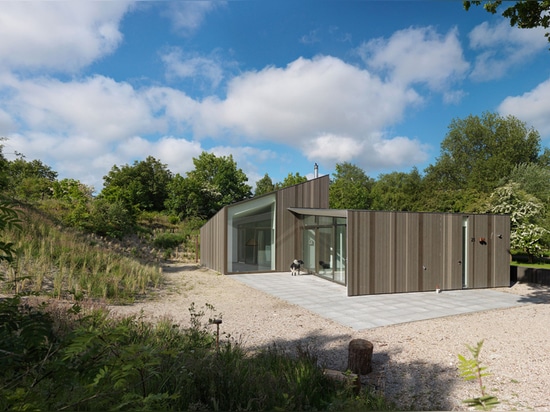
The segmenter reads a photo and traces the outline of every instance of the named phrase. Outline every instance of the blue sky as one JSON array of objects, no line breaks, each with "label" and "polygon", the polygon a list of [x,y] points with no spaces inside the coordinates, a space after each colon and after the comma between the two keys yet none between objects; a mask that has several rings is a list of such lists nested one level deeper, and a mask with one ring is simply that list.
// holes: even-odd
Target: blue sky
[{"label": "blue sky", "polygon": [[183,174],[193,169],[192,159],[205,150],[223,157],[231,154],[252,185],[267,172],[274,182],[282,181],[290,172],[312,177],[314,163],[318,163],[320,174],[333,174],[336,163],[349,162],[361,167],[371,177],[394,171],[423,170],[435,161],[452,119],[492,112],[515,116],[540,132],[544,147],[550,142],[550,46],[540,29],[512,29],[506,19],[486,13],[480,6],[464,12],[461,1],[289,1],[282,0],[124,2],[118,1],[0,1],[0,136],[7,137],[3,151],[9,159],[18,151],[28,160],[39,159],[58,172],[60,178],[76,178],[100,191],[104,177],[114,165],[122,166],[152,156],[165,163],[172,172]]}]

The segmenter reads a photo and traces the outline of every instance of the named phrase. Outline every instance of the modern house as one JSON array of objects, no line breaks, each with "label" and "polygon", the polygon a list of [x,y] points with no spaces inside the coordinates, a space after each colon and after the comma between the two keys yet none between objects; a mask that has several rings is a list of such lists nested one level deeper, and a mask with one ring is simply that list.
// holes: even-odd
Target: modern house
[{"label": "modern house", "polygon": [[295,258],[305,261],[301,271],[347,286],[348,296],[376,294],[473,288],[504,287],[510,284],[509,256],[510,238],[510,220],[508,215],[481,214],[429,213],[329,209],[329,175],[224,207],[201,228],[201,264],[223,274],[281,272],[280,276],[290,276],[289,265]]}]

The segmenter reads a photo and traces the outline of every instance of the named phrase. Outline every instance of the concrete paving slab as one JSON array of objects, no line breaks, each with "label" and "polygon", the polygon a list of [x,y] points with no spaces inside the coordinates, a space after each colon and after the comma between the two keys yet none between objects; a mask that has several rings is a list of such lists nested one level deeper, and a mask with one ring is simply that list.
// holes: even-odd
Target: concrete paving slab
[{"label": "concrete paving slab", "polygon": [[519,306],[532,303],[539,303],[538,299],[527,299],[521,296],[488,289],[470,289],[435,292],[418,292],[348,297],[346,287],[312,275],[291,276],[289,272],[275,272],[277,273],[235,274],[230,276],[238,281],[288,302],[302,307],[323,317],[356,330],[368,329],[396,324],[481,311]]}]

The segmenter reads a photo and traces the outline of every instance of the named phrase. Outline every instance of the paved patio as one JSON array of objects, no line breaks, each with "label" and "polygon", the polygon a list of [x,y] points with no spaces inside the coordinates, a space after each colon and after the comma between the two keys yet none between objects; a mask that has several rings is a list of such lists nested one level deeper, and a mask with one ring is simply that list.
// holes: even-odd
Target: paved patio
[{"label": "paved patio", "polygon": [[311,275],[291,276],[289,272],[261,274],[239,274],[230,276],[240,282],[296,305],[302,306],[310,311],[356,330],[368,329],[383,326],[468,313],[512,307],[541,302],[539,300],[489,289],[471,289],[436,292],[403,293],[347,297],[346,287]]}]

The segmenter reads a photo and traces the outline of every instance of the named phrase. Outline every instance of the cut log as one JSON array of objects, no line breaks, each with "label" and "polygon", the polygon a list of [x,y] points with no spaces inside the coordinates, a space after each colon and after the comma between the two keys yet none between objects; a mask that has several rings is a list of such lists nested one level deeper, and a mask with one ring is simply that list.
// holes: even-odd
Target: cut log
[{"label": "cut log", "polygon": [[352,339],[349,344],[348,365],[348,369],[352,372],[359,375],[365,375],[372,372],[372,364],[373,344],[365,339]]}]

